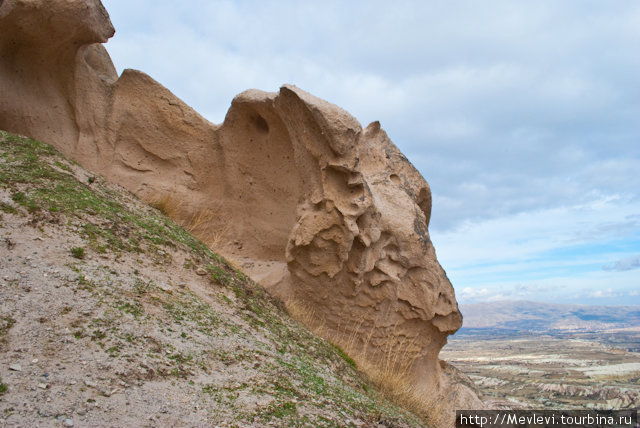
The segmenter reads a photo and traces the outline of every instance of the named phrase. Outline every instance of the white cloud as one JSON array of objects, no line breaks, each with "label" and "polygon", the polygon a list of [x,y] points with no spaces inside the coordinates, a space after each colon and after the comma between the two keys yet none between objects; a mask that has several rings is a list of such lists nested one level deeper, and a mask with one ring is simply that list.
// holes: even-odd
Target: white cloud
[{"label": "white cloud", "polygon": [[608,288],[603,290],[598,290],[588,293],[588,297],[597,298],[619,297],[623,296],[622,295],[621,293],[615,292],[612,288]]},{"label": "white cloud", "polygon": [[475,289],[470,287],[467,287],[458,292],[458,297],[465,299],[474,300],[479,298],[486,299],[489,294],[489,290],[486,288],[479,289]]},{"label": "white cloud", "polygon": [[456,229],[444,232],[432,231],[431,236],[442,264],[447,268],[453,269],[487,263],[510,263],[521,262],[537,258],[544,252],[565,249],[572,246],[587,245],[627,236],[640,232],[640,219],[636,215],[640,210],[640,201],[616,197],[603,197],[586,204],[533,211],[482,221],[468,221]]}]

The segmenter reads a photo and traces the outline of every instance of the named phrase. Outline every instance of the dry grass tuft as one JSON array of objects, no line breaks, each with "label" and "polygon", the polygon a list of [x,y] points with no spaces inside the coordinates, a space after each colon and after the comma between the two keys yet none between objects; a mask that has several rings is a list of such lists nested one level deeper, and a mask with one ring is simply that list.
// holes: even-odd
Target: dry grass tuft
[{"label": "dry grass tuft", "polygon": [[201,240],[211,248],[219,248],[223,246],[227,243],[229,229],[228,225],[220,226],[222,215],[222,207],[219,203],[212,208],[206,208],[193,212],[185,212],[183,206],[180,202],[168,195],[163,195],[152,200],[150,205],[176,221],[187,231]]},{"label": "dry grass tuft", "polygon": [[220,248],[226,244],[228,240],[228,234],[229,228],[228,223],[220,227],[220,209],[215,209],[208,208],[198,211],[192,214],[184,226],[190,233],[199,238],[211,248]]},{"label": "dry grass tuft", "polygon": [[421,417],[429,427],[446,427],[451,425],[452,418],[447,410],[445,398],[439,392],[419,390],[411,383],[408,369],[376,366],[367,361],[356,358],[359,368],[378,389],[385,398]]},{"label": "dry grass tuft", "polygon": [[158,210],[168,217],[174,217],[174,216],[178,209],[178,203],[172,198],[168,195],[164,195],[157,198],[152,199],[149,205]]}]

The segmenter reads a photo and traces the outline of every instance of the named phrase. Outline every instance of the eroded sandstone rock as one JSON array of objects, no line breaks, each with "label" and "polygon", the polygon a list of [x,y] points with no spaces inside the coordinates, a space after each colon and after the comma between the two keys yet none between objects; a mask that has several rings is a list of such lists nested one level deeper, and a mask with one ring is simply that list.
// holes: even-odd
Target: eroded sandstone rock
[{"label": "eroded sandstone rock", "polygon": [[[426,182],[389,139],[377,122],[363,130],[358,122],[344,110],[316,98],[292,86],[284,86],[278,94],[250,91],[236,97],[225,122],[219,130],[223,152],[227,154],[227,146],[235,148],[238,157],[233,159],[232,165],[242,165],[244,176],[251,180],[257,171],[271,170],[260,181],[269,182],[268,176],[278,176],[282,184],[270,192],[263,188],[253,193],[251,184],[239,177],[233,180],[239,193],[249,190],[243,200],[250,201],[255,193],[276,195],[272,202],[288,199],[287,210],[296,216],[260,213],[265,231],[280,230],[280,236],[271,236],[271,241],[285,243],[284,248],[263,255],[259,247],[253,257],[287,262],[288,272],[280,281],[269,286],[277,296],[294,302],[313,312],[312,322],[332,332],[333,340],[357,355],[366,355],[368,360],[384,362],[401,371],[408,370],[411,378],[426,389],[434,387],[439,373],[437,356],[447,337],[461,326],[461,321],[452,286],[437,261],[427,229],[431,206],[431,193]],[[241,230],[232,235],[250,242],[253,231],[244,236]],[[252,203],[243,203],[239,210],[253,210]],[[277,145],[277,155],[268,149]]]},{"label": "eroded sandstone rock", "polygon": [[51,143],[87,167],[124,186],[147,201],[160,203],[171,215],[243,267],[274,294],[305,315],[303,320],[371,367],[407,375],[416,387],[431,395],[443,387],[438,355],[448,336],[458,329],[462,321],[451,284],[437,260],[428,232],[431,204],[430,187],[375,121],[364,129],[347,111],[287,84],[277,93],[249,90],[235,97],[223,124],[213,125],[144,73],[127,69],[119,78],[102,44],[114,33],[107,14],[98,0],[6,0],[0,3],[0,86],[0,128],[32,136]]}]

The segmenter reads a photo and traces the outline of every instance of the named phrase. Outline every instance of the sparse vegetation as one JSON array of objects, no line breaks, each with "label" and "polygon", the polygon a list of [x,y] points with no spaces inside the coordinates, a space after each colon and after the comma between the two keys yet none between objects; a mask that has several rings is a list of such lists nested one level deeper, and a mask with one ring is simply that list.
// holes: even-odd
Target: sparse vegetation
[{"label": "sparse vegetation", "polygon": [[[111,374],[114,387],[87,398],[89,392],[70,385],[66,393],[89,404],[108,398],[117,385],[154,380],[183,394],[191,394],[189,399],[232,426],[263,425],[288,426],[356,426],[356,422],[400,421],[405,426],[423,426],[423,422],[382,397],[356,369],[356,362],[341,349],[314,335],[287,315],[282,304],[174,222],[155,210],[133,205],[131,196],[108,185],[99,176],[92,180],[48,146],[33,140],[0,132],[0,191],[12,196],[11,202],[1,206],[4,213],[23,218],[26,224],[41,228],[43,239],[53,227],[73,237],[73,248],[63,247],[59,251],[68,258],[59,268],[62,272],[41,286],[57,286],[71,298],[37,315],[44,320],[32,328],[46,332],[46,351],[53,362],[71,345],[90,353],[89,364],[94,360],[93,353],[101,353],[123,370]],[[170,266],[183,271],[193,283],[178,286],[159,274]],[[4,335],[16,321],[9,317],[1,319],[0,334]],[[191,227],[204,227],[208,213],[193,219]],[[20,283],[13,286],[17,300],[25,294]],[[170,212],[170,202],[157,205],[160,210]],[[198,276],[194,271],[203,267],[209,276]],[[33,290],[28,297],[32,302],[39,291]],[[84,306],[76,308],[70,301],[82,302]]]},{"label": "sparse vegetation", "polygon": [[16,214],[18,211],[16,208],[9,204],[4,202],[0,202],[0,210],[6,213],[12,214]]},{"label": "sparse vegetation", "polygon": [[213,264],[207,264],[207,270],[212,280],[222,285],[231,285],[232,281],[231,275],[220,266]]},{"label": "sparse vegetation", "polygon": [[12,317],[6,316],[4,317],[0,317],[0,338],[2,338],[10,329],[15,323],[16,321]]},{"label": "sparse vegetation", "polygon": [[334,344],[332,344],[332,345],[337,353],[344,359],[346,363],[355,369],[357,366],[356,362],[346,353],[338,346]]},{"label": "sparse vegetation", "polygon": [[3,382],[1,377],[0,379],[0,396],[5,394],[8,390],[8,386],[4,383]]}]

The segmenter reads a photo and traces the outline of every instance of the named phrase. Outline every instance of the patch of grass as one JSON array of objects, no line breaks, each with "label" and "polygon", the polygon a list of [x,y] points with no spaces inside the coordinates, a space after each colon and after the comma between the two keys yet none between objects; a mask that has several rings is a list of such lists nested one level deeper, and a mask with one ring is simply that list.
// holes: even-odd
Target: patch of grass
[{"label": "patch of grass", "polygon": [[0,202],[0,211],[2,211],[9,214],[15,214],[19,211],[16,208],[9,204],[4,202]]},{"label": "patch of grass", "polygon": [[334,344],[330,344],[335,350],[338,355],[350,366],[354,369],[356,369],[357,365],[355,361],[343,350],[338,346]]},{"label": "patch of grass", "polygon": [[[88,223],[82,227],[83,235],[97,251],[108,249],[115,252],[125,251],[130,252],[142,250],[141,241],[153,244],[166,246],[185,245],[201,258],[212,259],[222,259],[208,249],[203,243],[192,236],[173,221],[158,214],[143,214],[128,207],[119,202],[119,195],[100,184],[98,180],[89,185],[77,181],[68,169],[60,166],[61,155],[50,146],[32,139],[16,136],[0,130],[0,151],[3,161],[0,165],[0,187],[12,189],[14,202],[25,207],[30,213],[43,209],[79,218],[85,215],[102,217],[106,220],[107,226],[98,226]],[[14,189],[28,185],[29,192]]]},{"label": "patch of grass", "polygon": [[91,340],[95,341],[99,341],[107,337],[107,336],[106,332],[100,329],[97,329],[93,331],[91,336]]},{"label": "patch of grass", "polygon": [[207,336],[215,335],[217,331],[224,323],[219,313],[214,310],[211,306],[203,302],[195,295],[189,292],[163,302],[162,306],[177,324],[190,324],[196,329]]},{"label": "patch of grass", "polygon": [[117,303],[117,308],[121,311],[129,314],[137,318],[141,316],[144,312],[142,305],[135,301],[125,301]]},{"label": "patch of grass", "polygon": [[190,354],[186,355],[180,352],[176,353],[175,353],[168,356],[169,359],[181,364],[190,363],[192,362],[193,358],[194,357]]},{"label": "patch of grass", "polygon": [[41,209],[37,202],[33,199],[29,197],[23,192],[15,192],[12,196],[12,200],[18,204],[26,208],[29,213],[33,213]]},{"label": "patch of grass", "polygon": [[16,320],[11,317],[7,316],[5,317],[0,317],[0,337],[4,336],[11,328],[16,322]]},{"label": "patch of grass", "polygon": [[228,297],[225,294],[219,293],[217,296],[219,300],[225,303],[225,304],[232,305],[233,303],[233,301]]},{"label": "patch of grass", "polygon": [[140,277],[136,277],[134,281],[133,288],[136,294],[139,296],[143,295],[147,293],[153,289],[153,282],[151,281],[143,281]]},{"label": "patch of grass", "polygon": [[120,355],[120,350],[118,346],[116,345],[114,345],[107,349],[106,352],[108,353],[110,357],[114,358]]},{"label": "patch of grass", "polygon": [[218,388],[217,386],[213,384],[209,384],[202,387],[202,392],[212,395],[216,392],[217,392]]},{"label": "patch of grass", "polygon": [[75,258],[80,259],[84,259],[85,257],[85,249],[82,247],[72,247],[70,250],[71,255]]},{"label": "patch of grass", "polygon": [[282,402],[284,403],[270,404],[267,410],[266,416],[271,416],[280,419],[293,416],[296,414],[296,403],[292,402]]},{"label": "patch of grass", "polygon": [[0,379],[0,395],[4,395],[8,390],[8,386],[4,383],[3,382],[1,377]]},{"label": "patch of grass", "polygon": [[68,164],[60,162],[61,161],[54,161],[54,163],[53,164],[64,171],[68,172],[72,172],[72,170],[70,166]]},{"label": "patch of grass", "polygon": [[12,195],[12,200],[17,203],[22,205],[26,203],[27,199],[26,195],[22,192],[17,192]]},{"label": "patch of grass", "polygon": [[[89,290],[90,291],[95,289],[96,287],[96,283],[92,280],[87,279],[84,274],[79,273],[77,278],[76,279],[78,286],[79,289]],[[78,270],[76,270],[76,272],[81,272]]]},{"label": "patch of grass", "polygon": [[209,274],[211,279],[216,282],[222,285],[230,285],[232,282],[232,276],[220,266],[213,264],[207,264],[206,269]]}]

